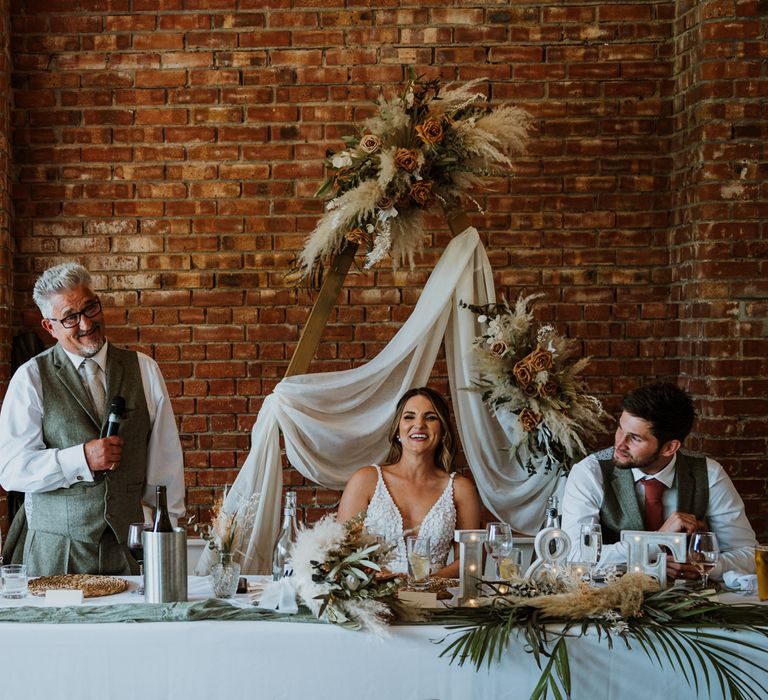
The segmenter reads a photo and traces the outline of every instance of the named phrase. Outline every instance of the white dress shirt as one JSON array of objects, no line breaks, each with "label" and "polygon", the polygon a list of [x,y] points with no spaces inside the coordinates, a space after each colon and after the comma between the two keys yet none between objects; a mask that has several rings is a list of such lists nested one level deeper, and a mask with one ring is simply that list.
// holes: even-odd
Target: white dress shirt
[{"label": "white dress shirt", "polygon": [[[83,444],[60,449],[46,447],[42,434],[43,401],[41,381],[37,361],[33,358],[17,369],[10,381],[0,412],[0,484],[4,489],[22,492],[45,492],[67,487],[80,482],[94,480],[88,467]],[[151,429],[148,446],[148,460],[143,503],[153,508],[155,504],[155,489],[157,485],[166,485],[169,512],[177,518],[184,514],[184,500],[185,490],[182,451],[172,407],[165,383],[157,363],[146,355],[138,352],[138,363],[148,410]],[[107,346],[106,342],[93,358],[102,370],[101,377],[105,381]],[[77,371],[83,357],[65,351]]]},{"label": "white dress shirt", "polygon": [[[709,489],[709,497],[705,517],[710,531],[716,533],[721,553],[719,561],[710,574],[712,578],[721,579],[725,571],[733,570],[742,573],[755,573],[754,548],[757,543],[754,531],[746,517],[743,502],[723,467],[711,458],[706,458]],[[602,473],[597,456],[592,454],[573,466],[566,484],[562,504],[562,527],[572,539],[571,560],[579,560],[578,546],[580,525],[592,521],[599,522],[599,515],[604,493]],[[662,499],[665,520],[677,509],[677,492],[674,487],[676,454],[670,463],[654,476],[667,486]],[[624,563],[627,559],[627,543],[603,545],[600,566]],[[632,468],[632,472],[635,482],[635,488],[641,513],[644,509],[644,490],[641,482],[646,476],[641,470]]]}]

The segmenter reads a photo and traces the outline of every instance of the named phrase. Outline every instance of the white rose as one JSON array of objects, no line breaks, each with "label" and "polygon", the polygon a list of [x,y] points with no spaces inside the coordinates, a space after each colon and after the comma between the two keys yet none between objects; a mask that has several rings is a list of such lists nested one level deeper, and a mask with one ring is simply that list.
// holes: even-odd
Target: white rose
[{"label": "white rose", "polygon": [[352,160],[348,153],[344,152],[334,156],[331,162],[334,168],[339,169],[352,165]]}]

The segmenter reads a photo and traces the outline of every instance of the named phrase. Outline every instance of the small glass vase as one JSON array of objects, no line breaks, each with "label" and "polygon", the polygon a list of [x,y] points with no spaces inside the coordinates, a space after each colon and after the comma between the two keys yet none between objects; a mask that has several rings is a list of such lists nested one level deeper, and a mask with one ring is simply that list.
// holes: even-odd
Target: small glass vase
[{"label": "small glass vase", "polygon": [[220,561],[214,565],[211,572],[212,576],[214,596],[217,598],[230,598],[235,595],[240,575],[241,567],[239,562],[234,561],[233,554],[228,552],[224,552],[220,554]]}]

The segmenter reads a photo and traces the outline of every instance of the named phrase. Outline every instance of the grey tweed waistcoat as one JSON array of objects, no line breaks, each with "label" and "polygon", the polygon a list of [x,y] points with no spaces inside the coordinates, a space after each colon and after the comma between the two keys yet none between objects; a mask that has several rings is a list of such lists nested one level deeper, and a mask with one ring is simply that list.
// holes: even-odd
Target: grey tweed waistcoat
[{"label": "grey tweed waistcoat", "polygon": [[[619,542],[621,530],[645,530],[643,518],[637,498],[632,470],[616,468],[612,462],[613,448],[597,454],[603,478],[604,492],[600,513],[604,544],[611,544]],[[675,467],[675,482],[673,486],[677,492],[677,511],[695,514],[697,518],[704,519],[707,510],[709,494],[708,478],[705,458],[678,451]]]},{"label": "grey tweed waistcoat", "polygon": [[[26,494],[25,505],[29,532],[25,543],[24,560],[32,570],[31,575],[47,573],[128,573],[120,556],[117,564],[110,564],[122,571],[105,571],[104,554],[99,552],[99,544],[108,527],[114,535],[108,539],[121,545],[126,541],[129,523],[143,520],[141,501],[146,477],[147,449],[150,432],[149,415],[136,353],[109,345],[107,357],[107,399],[120,395],[126,399],[126,414],[120,425],[120,435],[125,442],[119,468],[114,471],[96,472],[93,482],[83,482],[48,492]],[[106,416],[96,416],[77,371],[58,343],[36,358],[41,377],[44,412],[42,423],[43,440],[47,448],[66,448],[98,438]]]}]

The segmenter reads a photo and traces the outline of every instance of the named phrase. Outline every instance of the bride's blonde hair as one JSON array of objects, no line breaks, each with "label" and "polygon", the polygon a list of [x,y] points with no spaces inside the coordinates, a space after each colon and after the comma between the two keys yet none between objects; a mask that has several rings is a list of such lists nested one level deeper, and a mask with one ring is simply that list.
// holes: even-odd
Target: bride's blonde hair
[{"label": "bride's blonde hair", "polygon": [[406,391],[399,399],[388,433],[390,448],[385,464],[397,463],[402,455],[402,445],[397,439],[399,431],[399,426],[406,403],[411,397],[419,395],[424,396],[430,400],[442,426],[443,434],[435,458],[436,465],[449,473],[453,471],[457,445],[456,434],[450,420],[450,411],[444,398],[436,391],[428,387],[417,387]]}]

